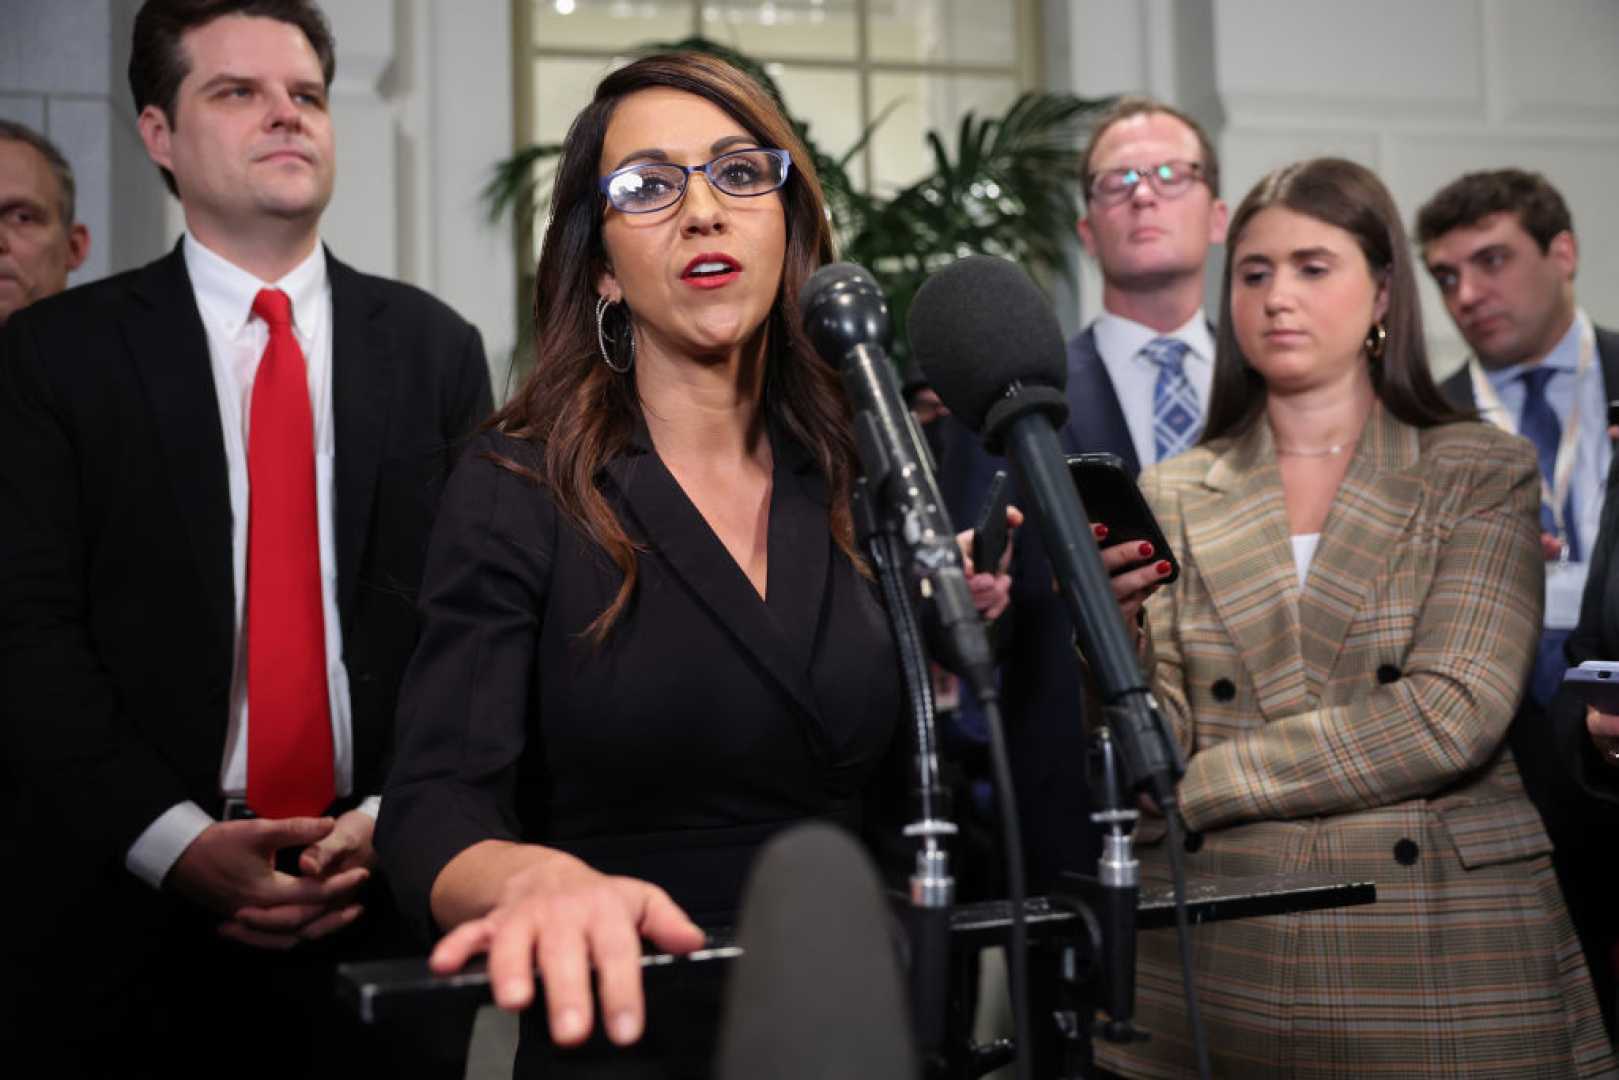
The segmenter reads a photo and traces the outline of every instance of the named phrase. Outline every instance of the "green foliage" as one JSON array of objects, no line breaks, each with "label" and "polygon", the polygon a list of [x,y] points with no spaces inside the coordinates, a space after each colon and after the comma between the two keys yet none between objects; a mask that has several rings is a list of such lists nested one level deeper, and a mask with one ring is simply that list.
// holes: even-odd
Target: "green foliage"
[{"label": "green foliage", "polygon": [[[1066,277],[1065,245],[1079,215],[1078,178],[1087,122],[1112,99],[1085,99],[1057,93],[1024,93],[1000,116],[980,117],[969,110],[960,120],[953,159],[938,131],[925,135],[934,162],[930,174],[891,194],[863,192],[850,176],[850,165],[898,102],[890,103],[853,145],[834,158],[817,145],[808,124],[794,116],[773,79],[759,62],[717,43],[696,36],[675,42],[651,43],[636,50],[638,55],[677,49],[705,52],[722,58],[751,74],[781,105],[813,158],[832,216],[840,258],[867,266],[883,286],[892,308],[896,359],[904,358],[904,328],[911,297],[929,273],[963,255],[981,253],[1011,258],[1040,278]],[[483,194],[492,221],[513,210],[526,221],[541,209],[551,172],[543,166],[562,150],[558,143],[525,147],[498,165]]]}]

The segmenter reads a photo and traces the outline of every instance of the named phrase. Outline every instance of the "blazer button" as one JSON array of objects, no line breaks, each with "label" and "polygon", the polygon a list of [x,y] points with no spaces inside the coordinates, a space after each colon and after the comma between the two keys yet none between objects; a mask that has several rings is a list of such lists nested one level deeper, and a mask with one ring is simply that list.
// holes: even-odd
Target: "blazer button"
[{"label": "blazer button", "polygon": [[1379,684],[1386,685],[1399,680],[1402,676],[1400,669],[1393,664],[1385,663],[1376,669],[1376,678]]},{"label": "blazer button", "polygon": [[1188,853],[1196,853],[1202,849],[1204,842],[1204,838],[1203,833],[1189,830],[1184,834],[1183,844],[1184,850]]},{"label": "blazer button", "polygon": [[1230,701],[1235,697],[1236,691],[1234,684],[1230,679],[1222,677],[1216,680],[1211,687],[1215,700],[1223,702]]},{"label": "blazer button", "polygon": [[1419,853],[1419,847],[1414,841],[1408,838],[1402,838],[1396,842],[1393,848],[1393,855],[1397,863],[1403,866],[1412,866],[1418,861]]}]

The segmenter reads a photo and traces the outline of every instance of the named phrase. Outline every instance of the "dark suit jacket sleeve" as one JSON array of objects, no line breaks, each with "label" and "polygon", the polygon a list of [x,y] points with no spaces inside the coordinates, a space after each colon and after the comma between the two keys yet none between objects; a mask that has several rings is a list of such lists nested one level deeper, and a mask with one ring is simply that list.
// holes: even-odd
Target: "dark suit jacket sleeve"
[{"label": "dark suit jacket sleeve", "polygon": [[[487,459],[488,451],[515,455],[520,443],[486,434],[476,439],[448,482],[434,529],[420,598],[421,634],[401,690],[396,736],[397,753],[385,790],[375,841],[404,912],[428,938],[434,934],[428,899],[437,874],[461,851],[484,839],[518,840],[520,831],[513,808],[518,763],[528,738],[538,642],[554,551],[555,511],[542,489]],[[533,467],[539,460],[524,454],[524,463]]]},{"label": "dark suit jacket sleeve", "polygon": [[[1574,695],[1563,689],[1551,701],[1550,710],[1557,755],[1566,766],[1589,805],[1576,811],[1585,819],[1600,818],[1608,822],[1619,822],[1619,770],[1599,760],[1585,721],[1585,707]],[[1615,584],[1610,577],[1619,571],[1614,559],[1614,547],[1619,544],[1619,493],[1610,481],[1599,532],[1594,548],[1578,622],[1564,648],[1572,666],[1588,660],[1619,660],[1619,642],[1605,631],[1608,624],[1607,597]]]},{"label": "dark suit jacket sleeve", "polygon": [[90,604],[83,567],[88,561],[86,529],[82,519],[79,440],[51,385],[51,364],[74,364],[74,357],[43,355],[25,311],[0,332],[0,523],[0,679],[7,750],[18,773],[27,776],[32,788],[55,803],[51,808],[69,843],[80,844],[87,859],[119,859],[136,836],[167,808],[188,798],[182,779],[140,736],[99,659],[86,616]]},{"label": "dark suit jacket sleeve", "polygon": [[444,433],[447,439],[457,443],[468,438],[493,411],[491,385],[486,355],[481,336],[476,327],[469,326],[455,367],[456,387],[451,397],[448,417],[449,427]]}]

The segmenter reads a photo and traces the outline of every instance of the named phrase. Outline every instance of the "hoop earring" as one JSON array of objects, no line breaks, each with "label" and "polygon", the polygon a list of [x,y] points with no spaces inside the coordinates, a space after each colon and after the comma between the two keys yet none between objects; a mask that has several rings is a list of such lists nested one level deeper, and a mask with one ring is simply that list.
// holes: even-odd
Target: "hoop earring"
[{"label": "hoop earring", "polygon": [[1368,358],[1373,362],[1381,361],[1386,351],[1387,343],[1387,333],[1383,324],[1379,321],[1369,330],[1364,345]]},{"label": "hoop earring", "polygon": [[604,319],[607,309],[615,303],[604,296],[599,296],[595,311],[595,318],[598,349],[604,363],[609,369],[618,374],[627,374],[633,367],[635,356],[635,344],[633,330],[627,308],[625,312],[625,335],[628,340],[629,357],[621,365],[615,364],[608,346],[610,341],[616,345],[617,337],[610,338],[606,333],[604,327]]}]

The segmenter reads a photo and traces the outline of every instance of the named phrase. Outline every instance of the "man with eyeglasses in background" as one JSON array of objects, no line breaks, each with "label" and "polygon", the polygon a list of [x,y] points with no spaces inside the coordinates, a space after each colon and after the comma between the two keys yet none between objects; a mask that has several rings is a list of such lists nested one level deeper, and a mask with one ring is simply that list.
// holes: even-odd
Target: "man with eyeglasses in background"
[{"label": "man with eyeglasses in background", "polygon": [[[1228,213],[1218,194],[1219,168],[1215,150],[1202,128],[1186,114],[1151,98],[1120,98],[1097,123],[1083,157],[1082,183],[1087,207],[1077,232],[1103,274],[1102,313],[1067,345],[1067,393],[1071,416],[1059,435],[1067,452],[1109,451],[1123,459],[1132,476],[1147,465],[1191,447],[1200,432],[1212,377],[1214,339],[1203,305],[1207,249],[1223,239]],[[1073,655],[1073,626],[1061,599],[1052,589],[1052,571],[1036,529],[1021,529],[1014,556],[1010,638],[1003,651],[1002,690],[1024,837],[1031,890],[1048,891],[1061,870],[1094,872],[1100,845],[1091,826],[1080,674]],[[1006,463],[952,438],[941,463],[942,486],[958,520],[974,520],[993,471]]]}]

